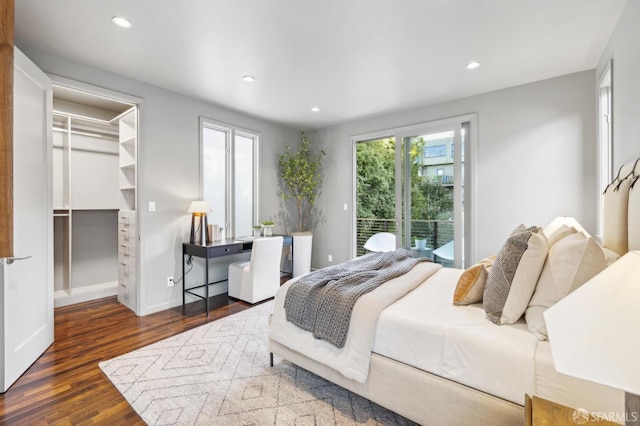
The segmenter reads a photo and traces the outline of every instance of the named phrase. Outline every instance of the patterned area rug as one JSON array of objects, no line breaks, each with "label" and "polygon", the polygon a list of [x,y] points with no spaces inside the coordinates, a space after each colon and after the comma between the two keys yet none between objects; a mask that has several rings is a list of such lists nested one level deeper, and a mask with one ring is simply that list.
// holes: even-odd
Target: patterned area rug
[{"label": "patterned area rug", "polygon": [[402,417],[290,363],[276,358],[276,364],[272,369],[269,365],[268,338],[268,317],[272,304],[268,302],[188,331],[100,364],[100,368],[145,422],[150,425],[362,425],[407,425],[413,423]]}]

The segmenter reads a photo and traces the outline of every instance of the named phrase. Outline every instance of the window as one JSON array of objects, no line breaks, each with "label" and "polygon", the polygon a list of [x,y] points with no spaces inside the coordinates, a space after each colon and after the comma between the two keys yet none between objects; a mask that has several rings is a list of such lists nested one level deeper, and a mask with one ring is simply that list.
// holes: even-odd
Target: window
[{"label": "window", "polygon": [[442,157],[446,156],[446,146],[444,145],[438,145],[436,146],[428,146],[424,147],[424,158]]},{"label": "window", "polygon": [[[607,65],[600,79],[598,103],[599,118],[598,122],[599,126],[599,132],[598,136],[599,142],[599,181],[598,194],[601,194],[604,189],[613,178],[613,154],[612,149],[613,145],[612,134],[612,99],[613,95],[612,90],[612,64],[611,60]],[[602,236],[602,208],[601,197],[597,196],[600,204],[599,213],[600,216],[598,234]]]},{"label": "window", "polygon": [[223,235],[229,237],[251,235],[253,226],[256,222],[257,212],[257,152],[259,136],[254,132],[247,131],[231,126],[201,118],[200,122],[201,126],[202,190],[202,199],[209,202],[213,210],[209,215],[209,223],[218,225],[224,228]]}]

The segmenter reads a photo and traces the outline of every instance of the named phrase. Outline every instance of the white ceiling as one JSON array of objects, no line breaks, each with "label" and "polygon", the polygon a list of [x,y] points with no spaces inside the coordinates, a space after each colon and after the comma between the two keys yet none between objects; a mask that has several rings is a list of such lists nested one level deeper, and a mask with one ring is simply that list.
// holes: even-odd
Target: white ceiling
[{"label": "white ceiling", "polygon": [[[595,68],[627,0],[183,0],[179,1],[137,0],[16,0],[16,44],[28,45],[197,98],[297,128],[318,128],[360,117],[418,107],[557,76]],[[113,15],[126,16],[135,26],[128,31],[110,23]],[[481,67],[471,72],[464,67],[470,60],[480,61]],[[241,77],[247,73],[257,77],[254,83],[245,83]],[[310,112],[313,105],[322,109],[319,113]]]}]

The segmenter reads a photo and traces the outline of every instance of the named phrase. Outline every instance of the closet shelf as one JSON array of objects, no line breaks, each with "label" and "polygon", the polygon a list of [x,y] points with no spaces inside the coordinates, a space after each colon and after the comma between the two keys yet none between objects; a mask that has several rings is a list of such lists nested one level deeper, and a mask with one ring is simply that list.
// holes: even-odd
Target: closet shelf
[{"label": "closet shelf", "polygon": [[131,145],[131,146],[135,145],[136,137],[137,136],[132,136],[128,138],[121,141],[120,142],[121,145]]}]

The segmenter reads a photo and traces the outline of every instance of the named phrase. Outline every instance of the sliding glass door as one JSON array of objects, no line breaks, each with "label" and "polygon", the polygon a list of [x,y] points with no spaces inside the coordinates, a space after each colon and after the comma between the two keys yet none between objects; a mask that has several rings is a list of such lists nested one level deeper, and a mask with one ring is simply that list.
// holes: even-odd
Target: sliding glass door
[{"label": "sliding glass door", "polygon": [[356,166],[356,224],[356,255],[362,255],[366,253],[364,246],[368,239],[374,235],[383,232],[395,234],[401,229],[397,226],[396,198],[396,144],[395,137],[382,137],[373,139],[357,141],[355,146]]},{"label": "sliding glass door", "polygon": [[388,136],[355,140],[356,174],[356,224],[355,255],[367,253],[363,246],[370,236],[380,232],[390,232],[396,235],[397,246],[409,249],[415,256],[430,257],[436,262],[449,266],[463,267],[465,263],[465,230],[465,199],[470,197],[465,192],[466,171],[465,152],[469,149],[466,140],[470,136],[471,122],[467,120],[449,120],[445,123],[426,123],[422,125],[390,130]]}]

